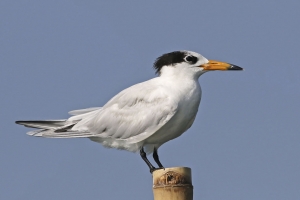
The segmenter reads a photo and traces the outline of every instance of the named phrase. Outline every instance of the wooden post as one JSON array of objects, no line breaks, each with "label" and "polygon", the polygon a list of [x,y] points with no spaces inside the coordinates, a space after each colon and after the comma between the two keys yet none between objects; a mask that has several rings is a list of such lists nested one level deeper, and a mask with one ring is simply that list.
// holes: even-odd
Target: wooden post
[{"label": "wooden post", "polygon": [[168,168],[157,170],[153,172],[153,186],[154,200],[192,200],[193,198],[193,190],[191,174],[191,169],[187,167],[176,167],[172,168]]}]

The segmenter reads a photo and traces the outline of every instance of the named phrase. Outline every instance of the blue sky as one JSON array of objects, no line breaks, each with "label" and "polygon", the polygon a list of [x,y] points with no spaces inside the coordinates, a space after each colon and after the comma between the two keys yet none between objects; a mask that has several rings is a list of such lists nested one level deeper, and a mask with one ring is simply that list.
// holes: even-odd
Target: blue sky
[{"label": "blue sky", "polygon": [[229,62],[244,67],[244,72],[212,72],[204,74],[199,80],[203,91],[199,112],[192,128],[180,137],[162,146],[159,150],[161,161],[166,167],[183,166],[191,167],[193,173],[194,199],[216,200],[251,199],[297,199],[300,195],[300,122],[300,90],[299,68],[300,24],[299,1],[257,1],[218,0],[202,1],[174,1],[170,2],[154,1],[143,2],[131,1],[75,1],[65,0],[41,1],[33,0],[15,1],[1,0],[0,5],[0,89],[1,121],[0,148],[0,199],[40,199],[47,200],[58,199],[152,199],[152,178],[147,167],[138,154],[103,147],[86,139],[49,139],[29,137],[25,133],[29,129],[13,124],[16,120],[39,119],[62,119],[68,117],[67,111],[103,105],[118,92],[131,85],[155,77],[152,63],[161,54],[177,50],[190,50],[198,52],[207,58]]}]

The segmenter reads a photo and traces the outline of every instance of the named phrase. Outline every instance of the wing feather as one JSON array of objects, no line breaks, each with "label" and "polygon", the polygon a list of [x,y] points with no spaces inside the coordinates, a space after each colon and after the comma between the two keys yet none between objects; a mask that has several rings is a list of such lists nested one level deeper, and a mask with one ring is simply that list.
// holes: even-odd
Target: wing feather
[{"label": "wing feather", "polygon": [[145,140],[156,132],[170,120],[178,110],[178,102],[175,102],[174,98],[170,98],[171,93],[165,87],[161,87],[160,82],[154,79],[149,80],[149,81],[137,84],[126,89],[121,92],[114,97],[101,108],[93,108],[71,111],[70,114],[74,115],[67,120],[61,121],[60,120],[54,121],[18,121],[19,124],[31,127],[40,128],[41,130],[30,131],[28,135],[53,138],[89,138],[94,141],[102,143],[104,146],[130,150],[131,151],[136,151],[140,149],[141,141]]},{"label": "wing feather", "polygon": [[154,84],[148,80],[147,84],[143,83],[138,84],[124,90],[113,98],[97,112],[92,112],[91,116],[84,118],[73,127],[72,130],[77,131],[85,131],[93,133],[94,137],[107,138],[125,141],[131,143],[135,143],[145,139],[153,134],[167,122],[172,118],[177,109],[177,103],[172,102],[168,96],[168,92],[164,88]]},{"label": "wing feather", "polygon": [[100,107],[92,107],[90,108],[82,109],[69,111],[68,113],[71,115],[75,115],[73,116],[78,115],[79,115],[91,112],[102,108]]}]

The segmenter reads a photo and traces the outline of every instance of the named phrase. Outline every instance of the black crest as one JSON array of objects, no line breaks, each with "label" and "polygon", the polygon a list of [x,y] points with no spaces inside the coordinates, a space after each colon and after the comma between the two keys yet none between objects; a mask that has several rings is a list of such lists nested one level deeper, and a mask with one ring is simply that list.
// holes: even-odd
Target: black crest
[{"label": "black crest", "polygon": [[159,74],[162,67],[166,65],[174,65],[179,63],[186,62],[193,64],[195,64],[198,60],[198,58],[194,56],[190,55],[187,54],[189,53],[182,51],[175,51],[170,53],[164,54],[156,59],[156,60],[153,66],[156,71],[156,74]]},{"label": "black crest", "polygon": [[186,52],[179,51],[175,51],[173,52],[164,54],[156,59],[156,60],[153,66],[156,71],[156,72],[158,75],[160,71],[163,66],[168,65],[174,65],[178,63],[184,62],[185,61],[184,59],[186,56],[187,55]]}]

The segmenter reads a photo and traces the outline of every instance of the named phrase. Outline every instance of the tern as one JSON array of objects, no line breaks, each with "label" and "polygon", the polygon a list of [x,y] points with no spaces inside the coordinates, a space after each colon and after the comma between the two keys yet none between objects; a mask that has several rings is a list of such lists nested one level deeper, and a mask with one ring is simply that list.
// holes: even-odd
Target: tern
[{"label": "tern", "polygon": [[[157,151],[160,146],[168,141],[178,137],[190,128],[194,121],[197,113],[201,98],[201,89],[198,79],[205,72],[217,70],[243,70],[243,68],[227,63],[214,60],[208,60],[200,54],[190,51],[176,51],[164,54],[156,59],[153,66],[156,71],[157,77],[134,85],[120,92],[111,99],[102,107],[96,107],[70,111],[71,118],[60,120],[46,120],[16,121],[16,123],[27,127],[39,129],[27,133],[27,135],[50,138],[88,138],[93,141],[100,143],[104,146],[110,148],[114,148],[134,152],[138,152],[150,169],[151,174],[155,170],[164,168],[159,159]],[[147,158],[147,154],[153,153],[153,157],[159,168],[154,167]]]}]

